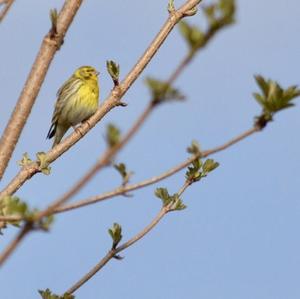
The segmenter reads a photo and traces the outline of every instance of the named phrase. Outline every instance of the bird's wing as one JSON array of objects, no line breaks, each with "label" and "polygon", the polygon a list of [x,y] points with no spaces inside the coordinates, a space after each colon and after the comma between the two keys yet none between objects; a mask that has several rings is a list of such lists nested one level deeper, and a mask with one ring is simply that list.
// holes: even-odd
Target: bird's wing
[{"label": "bird's wing", "polygon": [[53,123],[57,122],[59,115],[60,115],[63,108],[68,100],[77,92],[80,87],[82,83],[83,82],[79,79],[72,76],[64,83],[58,91],[57,94],[57,100],[55,104],[55,108],[53,113],[52,122]]}]

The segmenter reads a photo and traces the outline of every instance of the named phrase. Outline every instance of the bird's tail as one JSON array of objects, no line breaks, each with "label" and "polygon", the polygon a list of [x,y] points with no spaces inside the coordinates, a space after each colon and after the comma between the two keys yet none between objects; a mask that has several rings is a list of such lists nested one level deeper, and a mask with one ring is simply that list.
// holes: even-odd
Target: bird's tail
[{"label": "bird's tail", "polygon": [[51,139],[55,134],[57,126],[57,125],[56,121],[55,123],[52,123],[48,132],[46,139]]},{"label": "bird's tail", "polygon": [[53,123],[51,126],[47,135],[47,138],[51,139],[54,135],[54,141],[52,147],[52,148],[59,143],[64,135],[68,129],[69,128],[68,126],[58,125],[57,123]]}]

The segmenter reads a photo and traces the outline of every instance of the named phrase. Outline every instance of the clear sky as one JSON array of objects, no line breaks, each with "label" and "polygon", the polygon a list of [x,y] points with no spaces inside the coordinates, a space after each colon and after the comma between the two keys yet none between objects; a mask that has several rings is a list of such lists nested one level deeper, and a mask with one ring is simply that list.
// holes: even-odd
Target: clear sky
[{"label": "clear sky", "polygon": [[[188,209],[167,216],[148,236],[121,254],[126,257],[121,261],[112,261],[76,293],[76,298],[92,299],[97,298],[147,298],[272,299],[299,299],[300,256],[299,137],[300,124],[299,105],[279,114],[266,130],[213,157],[222,165],[206,179],[188,189],[183,197]],[[194,138],[206,149],[219,145],[251,127],[254,116],[260,113],[260,108],[250,94],[257,89],[252,76],[258,73],[279,81],[284,86],[300,84],[299,63],[300,51],[299,30],[300,3],[296,0],[255,0],[251,1],[239,0],[238,4],[237,23],[219,34],[186,70],[175,84],[187,95],[187,102],[164,105],[159,107],[127,147],[119,154],[117,161],[126,163],[129,169],[134,171],[133,183],[158,174],[187,158],[186,148]],[[112,244],[107,229],[115,222],[122,224],[124,240],[131,237],[149,223],[160,208],[160,201],[152,195],[156,187],[166,186],[171,193],[176,192],[184,182],[184,171],[155,186],[136,192],[132,198],[119,197],[106,202],[57,216],[50,233],[34,233],[27,238],[0,271],[1,299],[40,298],[36,290],[48,288],[61,294],[98,262]],[[55,57],[2,183],[1,188],[15,175],[19,168],[16,163],[26,151],[33,158],[36,152],[49,150],[52,142],[45,140],[50,124],[56,91],[77,67],[91,64],[100,70],[101,100],[105,99],[112,87],[111,81],[105,69],[106,60],[113,59],[120,63],[122,78],[126,75],[151,41],[167,17],[167,0],[144,1],[132,0],[98,1],[85,1],[66,37],[64,45]],[[115,109],[82,140],[52,165],[51,176],[37,175],[16,194],[34,207],[42,208],[71,186],[96,160],[105,147],[104,137],[106,125],[112,121],[126,132],[149,101],[149,93],[143,82],[148,74],[165,80],[188,50],[176,28],[151,63],[124,98],[129,107]],[[1,57],[0,77],[1,81],[0,128],[1,133],[15,104],[43,37],[49,28],[49,9],[62,6],[63,1],[17,1],[0,27]],[[81,199],[110,190],[120,184],[120,178],[114,169],[105,169],[90,182],[74,199]],[[0,246],[1,250],[17,232],[17,228],[9,228],[1,239]],[[195,24],[203,24],[203,19],[198,15],[189,20]],[[175,1],[178,6],[182,1]]]}]

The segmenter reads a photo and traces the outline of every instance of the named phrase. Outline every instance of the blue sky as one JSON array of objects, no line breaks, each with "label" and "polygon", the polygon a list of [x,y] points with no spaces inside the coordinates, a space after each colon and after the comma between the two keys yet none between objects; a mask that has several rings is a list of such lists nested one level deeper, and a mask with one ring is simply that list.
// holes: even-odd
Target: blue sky
[{"label": "blue sky", "polygon": [[[149,235],[122,254],[126,258],[121,261],[112,261],[76,293],[76,298],[173,298],[250,299],[299,298],[300,251],[299,153],[300,143],[298,135],[300,124],[299,105],[277,115],[266,130],[213,157],[222,165],[206,179],[187,190],[183,198],[188,208],[184,211],[168,215]],[[132,183],[159,174],[187,158],[186,148],[195,138],[205,150],[218,145],[251,127],[254,116],[261,110],[250,94],[257,89],[252,76],[258,73],[279,81],[284,86],[300,83],[299,68],[299,20],[300,4],[297,0],[275,1],[238,1],[237,23],[219,34],[193,62],[175,83],[187,95],[187,102],[160,106],[125,149],[118,155],[117,162],[125,162],[134,173]],[[107,230],[115,221],[123,225],[124,240],[130,238],[150,222],[160,208],[160,201],[152,195],[156,187],[167,187],[171,193],[176,192],[184,181],[184,171],[157,185],[135,192],[133,198],[119,197],[106,202],[57,216],[50,233],[36,233],[29,235],[0,272],[1,294],[4,299],[27,298],[40,298],[36,290],[48,288],[61,294],[98,262],[112,244]],[[113,59],[120,63],[122,78],[126,75],[151,41],[167,17],[166,1],[101,1],[91,0],[84,3],[66,37],[64,45],[56,55],[1,185],[2,188],[19,169],[16,163],[26,151],[32,157],[39,151],[47,151],[51,145],[45,138],[50,125],[56,91],[77,67],[90,64],[100,70],[101,100],[105,99],[112,87],[110,79],[105,69],[106,60]],[[176,28],[153,60],[124,98],[129,107],[114,109],[83,139],[52,165],[51,176],[37,175],[18,191],[17,195],[34,207],[42,208],[70,187],[75,180],[94,163],[105,147],[104,139],[106,124],[113,122],[126,132],[149,101],[149,93],[144,84],[146,75],[166,79],[188,50]],[[48,10],[55,7],[60,8],[63,1],[29,1],[17,1],[0,27],[1,45],[1,104],[0,132],[4,128],[20,92],[43,37],[49,28]],[[104,169],[74,199],[81,199],[110,190],[120,184],[120,178],[114,169]],[[9,228],[1,239],[0,249],[16,234],[17,228]],[[203,24],[201,16],[197,15],[189,20],[194,24]],[[182,1],[175,1],[178,6]]]}]

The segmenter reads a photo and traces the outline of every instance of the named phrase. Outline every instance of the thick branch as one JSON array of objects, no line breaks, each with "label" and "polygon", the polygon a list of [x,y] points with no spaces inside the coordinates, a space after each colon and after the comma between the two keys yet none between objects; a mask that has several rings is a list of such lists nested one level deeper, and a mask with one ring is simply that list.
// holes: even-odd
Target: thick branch
[{"label": "thick branch", "polygon": [[69,27],[83,0],[66,0],[57,20],[56,29],[57,35],[49,32],[44,38],[39,51],[17,103],[9,121],[0,140],[0,180],[1,180],[16,145],[34,104],[49,67],[52,60],[57,50],[58,50]]},{"label": "thick branch", "polygon": [[[49,163],[53,162],[79,140],[93,127],[112,109],[119,104],[122,97],[127,91],[148,64],[176,24],[186,15],[186,13],[199,4],[201,0],[189,0],[179,9],[170,15],[168,19],[158,34],[145,52],[124,80],[118,87],[114,89],[103,104],[93,116],[76,131],[54,148],[47,153],[47,159]],[[40,172],[38,163],[35,162],[23,168],[9,184],[0,194],[0,198],[6,195],[10,195],[17,191],[24,183],[27,180],[37,173]]]}]

